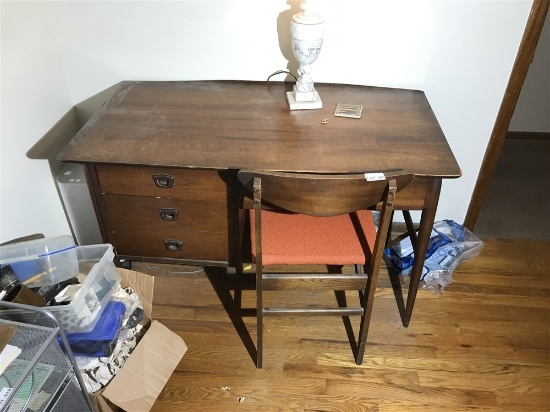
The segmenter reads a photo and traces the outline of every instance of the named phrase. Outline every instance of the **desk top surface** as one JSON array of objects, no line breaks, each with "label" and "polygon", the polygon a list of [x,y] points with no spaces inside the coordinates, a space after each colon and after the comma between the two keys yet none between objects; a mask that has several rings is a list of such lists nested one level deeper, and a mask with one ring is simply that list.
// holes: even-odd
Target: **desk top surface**
[{"label": "desk top surface", "polygon": [[[286,99],[286,92],[293,84],[278,82],[214,81],[151,82],[121,82],[113,97],[103,105],[59,154],[58,160],[79,163],[103,163],[220,169],[257,169],[304,172],[359,172],[403,169],[418,176],[453,178],[461,175],[460,169],[424,93],[420,91],[337,84],[315,84],[323,102],[323,109],[290,111]],[[333,116],[337,103],[363,105],[362,118],[356,119]],[[329,119],[324,125],[321,119]]]}]

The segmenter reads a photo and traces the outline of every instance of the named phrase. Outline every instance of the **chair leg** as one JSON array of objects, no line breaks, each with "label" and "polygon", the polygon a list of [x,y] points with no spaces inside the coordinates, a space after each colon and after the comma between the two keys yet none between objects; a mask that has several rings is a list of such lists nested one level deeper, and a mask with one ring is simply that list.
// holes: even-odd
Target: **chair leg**
[{"label": "chair leg", "polygon": [[361,365],[363,360],[370,323],[372,312],[374,296],[376,288],[378,275],[378,270],[376,269],[369,277],[366,289],[363,295],[363,306],[365,311],[361,319],[359,334],[358,347],[356,362],[357,365]]},{"label": "chair leg", "polygon": [[403,214],[407,229],[413,248],[416,249],[417,241],[417,237],[416,233],[410,212],[411,211],[405,210],[402,211]]},{"label": "chair leg", "polygon": [[[392,211],[389,223],[386,240],[385,243],[385,248],[389,247],[389,246],[391,239],[391,235],[393,227],[393,225],[394,211]],[[380,223],[379,224],[380,226]]]},{"label": "chair leg", "polygon": [[263,273],[261,265],[257,265],[256,270],[256,289],[257,323],[257,343],[256,345],[257,351],[256,368],[262,368],[263,362],[263,296]]}]

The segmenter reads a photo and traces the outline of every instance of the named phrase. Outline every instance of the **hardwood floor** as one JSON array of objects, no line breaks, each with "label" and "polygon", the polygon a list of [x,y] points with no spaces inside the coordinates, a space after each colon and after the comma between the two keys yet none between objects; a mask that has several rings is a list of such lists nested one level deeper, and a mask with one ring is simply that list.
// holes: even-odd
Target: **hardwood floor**
[{"label": "hardwood floor", "polygon": [[[264,369],[256,369],[253,360],[255,336],[255,304],[252,278],[248,275],[242,294],[242,312],[233,301],[237,277],[213,268],[206,272],[194,267],[134,263],[135,270],[155,275],[154,317],[182,336],[189,348],[154,406],[155,411],[463,411],[550,411],[550,299],[550,243],[537,241],[487,240],[480,256],[461,264],[453,274],[454,282],[446,288],[442,297],[420,289],[410,326],[402,327],[394,295],[387,273],[383,273],[376,296],[364,364],[356,367],[345,321],[337,317],[302,318],[288,317],[266,318]],[[292,304],[306,298],[312,301],[336,301],[334,294],[277,294],[273,292],[274,304]],[[356,335],[358,319],[350,318]]]}]

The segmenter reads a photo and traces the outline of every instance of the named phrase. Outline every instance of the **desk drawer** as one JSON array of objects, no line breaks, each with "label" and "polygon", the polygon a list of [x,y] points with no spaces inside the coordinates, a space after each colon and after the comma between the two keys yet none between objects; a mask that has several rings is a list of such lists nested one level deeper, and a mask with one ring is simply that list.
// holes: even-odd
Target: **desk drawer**
[{"label": "desk drawer", "polygon": [[207,231],[228,231],[227,203],[214,201],[187,200],[134,196],[105,194],[104,199],[112,230],[124,227],[156,228],[163,229],[181,229]]},{"label": "desk drawer", "polygon": [[118,255],[155,257],[164,258],[221,261],[228,261],[228,232],[206,232],[175,230],[169,230],[154,228],[125,228],[111,232],[116,246],[116,251]]},{"label": "desk drawer", "polygon": [[126,166],[115,165],[98,165],[96,168],[102,193],[131,195],[198,200],[227,200],[227,186],[217,171],[211,170],[182,169]]}]

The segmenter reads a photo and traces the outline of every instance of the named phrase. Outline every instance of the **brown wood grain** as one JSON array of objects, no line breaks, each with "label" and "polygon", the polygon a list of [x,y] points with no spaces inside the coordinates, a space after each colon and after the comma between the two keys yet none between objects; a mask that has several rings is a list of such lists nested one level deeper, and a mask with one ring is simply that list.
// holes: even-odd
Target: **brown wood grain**
[{"label": "brown wood grain", "polygon": [[[153,167],[135,167],[115,165],[98,165],[97,170],[103,193],[126,195],[134,195],[169,198],[175,198],[187,200],[208,200],[227,201],[227,186],[217,171],[207,170],[197,170]],[[171,175],[174,179],[173,188],[160,188],[154,183],[153,175]]]},{"label": "brown wood grain", "polygon": [[[103,196],[111,224],[114,230],[122,227],[159,228],[201,231],[228,231],[227,203],[223,202],[194,200],[184,200],[169,198],[161,198],[138,196],[108,195]],[[165,209],[173,209],[178,211],[177,220],[163,220],[159,212]]]},{"label": "brown wood grain", "polygon": [[[59,160],[81,163],[99,163],[219,169],[259,169],[304,172],[349,172],[380,171],[401,168],[418,176],[460,177],[461,171],[423,91],[334,84],[316,84],[316,88],[323,97],[324,109],[289,111],[286,99],[287,84],[278,82],[212,81],[174,82],[123,82],[118,93],[84,126],[58,156]],[[336,104],[341,102],[364,105],[362,119],[350,119],[333,116]],[[329,119],[328,124],[320,124],[323,118]]]},{"label": "brown wood grain", "polygon": [[[149,227],[144,228],[126,227],[113,230],[112,235],[117,253],[123,255],[143,256],[178,259],[211,260],[227,260],[229,248],[228,232],[211,232],[175,229],[168,230],[162,227],[151,228]],[[175,251],[167,250],[164,244],[164,240],[174,240],[182,242],[181,250]]]}]

